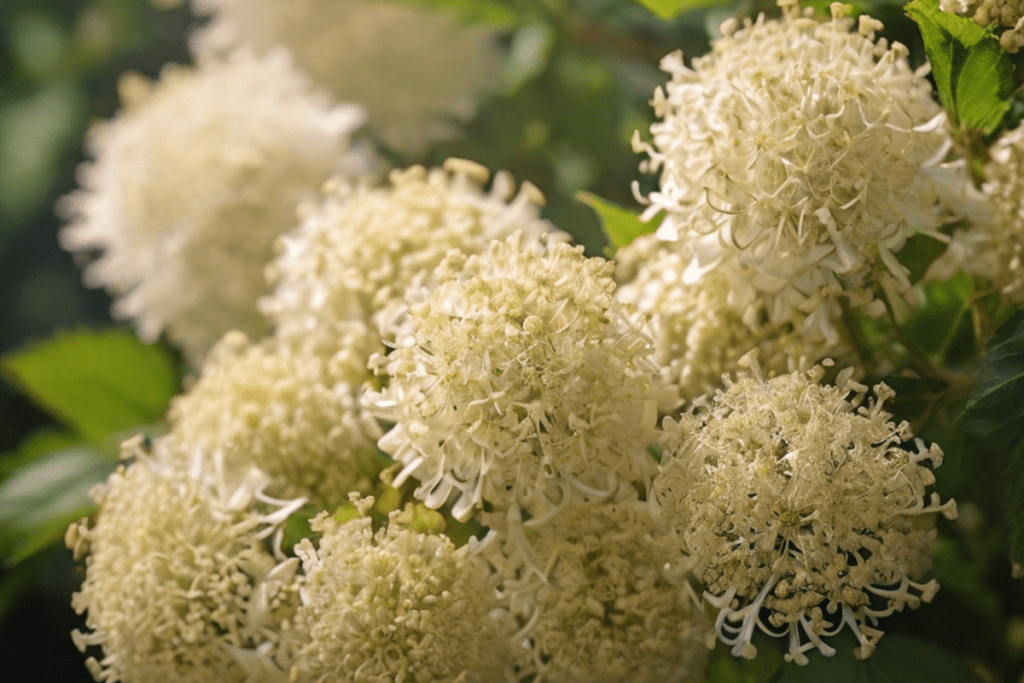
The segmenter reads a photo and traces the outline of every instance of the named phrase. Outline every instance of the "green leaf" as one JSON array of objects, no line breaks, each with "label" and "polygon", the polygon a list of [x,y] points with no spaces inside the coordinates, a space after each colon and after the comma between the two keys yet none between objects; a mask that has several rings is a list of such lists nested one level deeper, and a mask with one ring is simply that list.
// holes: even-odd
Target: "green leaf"
[{"label": "green leaf", "polygon": [[307,504],[287,517],[283,526],[282,549],[285,553],[291,553],[294,546],[303,539],[312,538],[318,534],[310,528],[310,520],[322,511],[322,507],[311,504]]},{"label": "green leaf", "polygon": [[556,38],[554,30],[546,24],[536,22],[523,25],[513,36],[501,78],[502,87],[507,95],[512,95],[519,91],[524,85],[537,78],[546,69]]},{"label": "green leaf", "polygon": [[985,436],[1001,430],[1004,434],[1018,434],[1024,424],[1024,309],[1016,313],[994,333],[987,346],[987,350],[978,373],[978,386],[967,402],[961,420],[975,433]]},{"label": "green leaf", "polygon": [[0,485],[0,556],[5,556],[7,565],[13,565],[60,540],[68,524],[92,512],[94,505],[89,495],[90,489],[107,478],[113,466],[110,458],[97,452],[81,448],[73,448],[48,454],[20,469]]},{"label": "green leaf", "polygon": [[641,222],[638,214],[631,210],[621,207],[591,193],[581,191],[576,193],[577,200],[592,208],[598,216],[605,234],[613,250],[626,246],[638,237],[655,232],[660,222],[659,218],[648,223]]},{"label": "green leaf", "polygon": [[508,27],[517,23],[519,16],[510,8],[497,0],[401,0],[399,1],[434,9],[440,8],[451,12],[467,23],[487,25],[495,27]]},{"label": "green leaf", "polygon": [[113,433],[161,420],[168,403],[179,388],[178,374],[171,354],[161,345],[144,345],[128,330],[95,331],[83,330],[60,334],[31,348],[10,354],[0,359],[0,372],[38,403],[88,440],[100,440]]},{"label": "green leaf", "polygon": [[1014,89],[1012,60],[993,35],[970,19],[942,11],[937,0],[914,0],[906,6],[907,13],[919,26],[941,101],[949,114],[951,125],[965,129],[981,129],[986,135],[994,132],[1008,109]]},{"label": "green leaf", "polygon": [[670,20],[682,12],[692,9],[709,6],[716,4],[721,0],[635,0],[661,19]]},{"label": "green leaf", "polygon": [[805,666],[788,663],[783,666],[776,683],[912,683],[977,683],[978,679],[967,664],[935,645],[917,639],[896,634],[884,635],[872,656],[863,661],[854,657],[856,641],[848,629],[835,637],[828,639],[830,645],[836,649],[836,655],[826,658],[816,651],[807,653],[809,661]]},{"label": "green leaf", "polygon": [[707,683],[768,683],[779,670],[783,662],[783,657],[774,639],[769,638],[763,634],[756,633],[753,642],[757,650],[757,656],[751,660],[735,657],[730,654],[730,647],[717,640],[715,649],[710,654],[706,677]]}]

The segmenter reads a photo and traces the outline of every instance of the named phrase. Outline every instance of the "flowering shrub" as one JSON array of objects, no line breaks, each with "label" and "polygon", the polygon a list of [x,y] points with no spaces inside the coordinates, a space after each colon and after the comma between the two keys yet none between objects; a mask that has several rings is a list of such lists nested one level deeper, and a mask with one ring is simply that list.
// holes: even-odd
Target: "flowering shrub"
[{"label": "flowering shrub", "polygon": [[[12,563],[62,530],[83,574],[70,606],[85,620],[72,636],[96,681],[237,681],[243,683],[792,683],[809,680],[952,683],[1021,673],[1024,656],[1014,572],[1024,576],[1024,406],[1020,112],[1012,104],[1016,20],[1011,5],[912,0],[898,41],[863,1],[820,13],[793,0],[751,17],[746,4],[689,10],[687,0],[641,0],[653,12],[681,12],[677,25],[622,2],[195,0],[194,10],[212,16],[189,38],[196,66],[166,67],[158,81],[122,79],[123,112],[93,126],[78,189],[62,199],[64,247],[87,258],[85,280],[116,295],[115,313],[134,320],[140,339],[80,333],[2,359],[3,369],[67,424],[72,451],[27,450],[0,489],[0,519],[11,522]],[[715,18],[721,29],[689,61],[678,48],[686,30]],[[88,502],[58,489],[67,471],[93,486]],[[964,623],[981,624],[1003,651],[963,638]],[[53,504],[39,508],[25,492],[49,487]],[[120,440],[120,465],[101,453]]]}]

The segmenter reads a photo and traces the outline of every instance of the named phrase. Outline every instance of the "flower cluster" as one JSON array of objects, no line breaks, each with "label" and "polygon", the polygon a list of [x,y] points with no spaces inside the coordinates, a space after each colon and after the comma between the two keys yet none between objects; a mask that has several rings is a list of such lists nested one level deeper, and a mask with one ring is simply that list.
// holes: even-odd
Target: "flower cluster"
[{"label": "flower cluster", "polygon": [[927,524],[933,512],[956,517],[955,505],[925,491],[936,479],[924,462],[941,465],[942,449],[913,440],[907,423],[895,424],[881,406],[894,393],[882,383],[874,387],[874,398],[865,403],[867,387],[851,382],[844,386],[821,385],[824,367],[764,380],[754,360],[753,373],[730,383],[701,409],[665,424],[663,462],[653,488],[660,512],[695,561],[709,601],[719,609],[715,632],[738,655],[753,657],[752,634],[757,626],[774,635],[789,634],[789,657],[806,663],[805,651],[815,647],[827,655],[835,652],[820,639],[849,626],[860,642],[859,655],[868,656],[882,633],[873,628],[878,618],[931,599],[938,587],[935,581],[922,584],[911,580],[925,571],[936,532]]},{"label": "flower cluster", "polygon": [[[752,291],[765,300],[771,323],[803,325],[808,331],[829,330],[840,312],[836,297],[847,297],[854,305],[875,302],[873,290],[880,286],[891,298],[910,287],[906,270],[894,257],[911,235],[922,233],[945,241],[940,229],[966,210],[958,204],[970,185],[962,163],[942,164],[951,146],[943,110],[935,101],[924,71],[909,68],[906,47],[873,37],[882,24],[863,14],[855,33],[838,4],[831,21],[821,22],[800,12],[796,2],[785,2],[782,20],[727,21],[710,54],[693,60],[692,69],[685,66],[680,52],[667,56],[661,66],[672,75],[667,87],[657,89],[653,103],[660,120],[652,125],[653,144],[634,139],[635,149],[649,153],[646,169],[660,172],[660,188],[649,195],[646,217],[665,212],[657,235],[673,242],[700,274],[736,256]],[[749,300],[734,303],[742,310]]]},{"label": "flower cluster", "polygon": [[999,39],[1003,48],[1012,53],[1017,53],[1024,44],[1024,3],[1019,0],[940,0],[940,6],[943,11],[970,17],[980,26],[987,27],[993,24],[1010,29],[1003,32]]},{"label": "flower cluster", "polygon": [[319,95],[281,52],[258,58],[245,51],[193,68],[168,65],[154,85],[133,74],[121,78],[122,112],[113,120],[97,124],[90,132],[89,148],[94,160],[78,169],[81,188],[63,199],[61,209],[72,221],[60,234],[64,248],[79,253],[103,252],[84,271],[89,286],[103,286],[118,297],[113,311],[117,317],[134,319],[142,338],[152,341],[164,331],[197,366],[208,348],[228,330],[237,329],[257,337],[267,333],[267,325],[256,309],[256,300],[267,291],[262,270],[271,259],[274,240],[296,223],[295,204],[334,174],[360,175],[373,164],[370,154],[350,147],[350,135],[365,119],[360,107],[338,105]]},{"label": "flower cluster", "polygon": [[583,257],[582,250],[560,243],[524,246],[518,233],[504,241],[494,241],[483,255],[470,256],[453,251],[432,274],[434,284],[409,290],[407,314],[398,318],[393,352],[375,364],[389,379],[384,391],[367,393],[366,403],[383,418],[396,424],[379,442],[380,447],[405,466],[397,481],[413,475],[422,482],[417,494],[433,509],[455,498],[454,517],[464,519],[483,507],[518,505],[535,515],[547,514],[550,504],[570,501],[573,489],[615,491],[619,481],[643,481],[651,476],[653,461],[645,448],[652,441],[656,410],[650,395],[657,371],[646,359],[651,344],[640,326],[612,297],[611,263]]},{"label": "flower cluster", "polygon": [[988,255],[982,266],[984,272],[992,277],[1005,294],[1019,302],[1024,295],[1024,217],[1024,126],[1019,126],[999,137],[990,149],[990,161],[985,167],[985,182],[982,189],[998,210],[998,229],[981,255]]},{"label": "flower cluster", "polygon": [[498,571],[500,608],[515,619],[520,631],[513,637],[517,677],[534,674],[536,683],[591,683],[628,680],[634,683],[699,682],[706,653],[700,639],[705,629],[702,612],[686,580],[685,559],[677,546],[663,538],[654,538],[655,525],[647,506],[634,498],[601,504],[575,502],[551,522],[532,528],[532,547],[543,573],[519,563],[507,544],[501,552],[489,551]]},{"label": "flower cluster", "polygon": [[278,45],[290,51],[297,65],[341,100],[359,102],[368,109],[370,127],[394,150],[417,155],[431,142],[452,136],[452,120],[467,120],[475,113],[475,92],[496,87],[502,64],[495,34],[488,28],[468,26],[446,12],[405,2],[383,2],[372,0],[192,0],[197,12],[213,14],[213,21],[193,38],[194,49],[202,58],[245,45],[261,52]]},{"label": "flower cluster", "polygon": [[[302,559],[305,575],[299,621],[311,636],[303,652],[303,660],[314,680],[423,682],[462,681],[501,682],[506,680],[500,622],[494,617],[495,595],[489,584],[486,564],[465,546],[456,549],[450,540],[440,535],[419,533],[397,522],[398,515],[393,514],[388,528],[374,533],[369,516],[340,523],[325,512],[310,523],[320,536],[316,549],[308,539],[295,549]],[[374,501],[356,501],[361,508]]]},{"label": "flower cluster", "polygon": [[482,190],[491,173],[478,164],[460,159],[448,159],[442,168],[427,170],[419,166],[391,172],[387,187],[334,183],[321,204],[305,206],[303,225],[280,240],[279,253],[268,270],[275,291],[261,303],[261,309],[274,323],[277,335],[291,344],[333,349],[353,319],[377,328],[377,316],[400,301],[417,276],[436,267],[451,248],[470,253],[482,252],[492,240],[503,239],[519,229],[527,241],[535,241],[555,228],[538,216],[544,198],[534,186],[525,182],[517,194],[511,175],[498,172],[488,192]]},{"label": "flower cluster", "polygon": [[93,494],[98,507],[95,523],[83,521],[70,526],[65,539],[77,557],[88,551],[86,579],[71,603],[78,613],[88,610],[88,633],[73,632],[74,640],[83,653],[88,646],[103,645],[103,659],[88,658],[87,666],[97,681],[180,681],[184,683],[284,681],[294,660],[296,641],[290,632],[299,604],[296,574],[299,560],[280,558],[266,549],[264,539],[302,502],[302,498],[269,514],[258,513],[258,505],[280,504],[260,493],[268,478],[254,469],[233,477],[209,469],[196,475],[146,455],[138,439],[125,443],[125,456],[135,456],[135,462],[114,472]]}]

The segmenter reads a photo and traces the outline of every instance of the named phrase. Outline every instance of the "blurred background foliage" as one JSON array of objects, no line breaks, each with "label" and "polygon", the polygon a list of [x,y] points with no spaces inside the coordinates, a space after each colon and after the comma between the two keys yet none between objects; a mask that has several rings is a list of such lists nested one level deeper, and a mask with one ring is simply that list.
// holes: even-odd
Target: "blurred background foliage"
[{"label": "blurred background foliage", "polygon": [[[703,54],[718,25],[729,15],[775,10],[771,0],[702,1],[675,18],[660,17],[631,0],[403,0],[452,7],[467,19],[500,26],[508,56],[501,80],[483,99],[476,118],[465,126],[465,137],[435,146],[422,158],[391,157],[395,165],[438,164],[449,156],[466,157],[536,184],[547,196],[546,216],[576,236],[592,255],[603,254],[606,244],[593,210],[578,199],[581,190],[625,206],[634,206],[629,184],[638,180],[646,194],[656,179],[642,176],[629,142],[634,130],[646,131],[653,118],[649,100],[665,76],[656,68],[661,57],[679,48],[688,56]],[[56,199],[75,188],[75,167],[84,160],[83,141],[90,122],[110,118],[118,109],[116,78],[129,69],[155,79],[166,62],[188,63],[187,33],[196,22],[185,3],[163,0],[4,0],[0,5],[0,314],[0,356],[18,355],[18,362],[31,363],[30,345],[68,330],[126,328],[110,320],[107,294],[82,287],[80,269],[56,241],[61,222],[52,209]],[[1024,593],[1008,572],[1005,529],[985,522],[993,511],[968,503],[956,531],[945,529],[934,560],[943,588],[932,607],[891,617],[887,632],[914,634],[958,653],[991,681],[1018,681],[1024,655]],[[52,524],[35,537],[46,541],[19,548],[0,546],[0,556],[25,560],[0,566],[0,642],[5,653],[31,657],[33,680],[91,681],[68,634],[80,621],[68,605],[79,575],[66,549],[52,542],[62,531]],[[14,492],[46,502],[68,500],[64,515],[77,516],[86,485],[103,480],[116,461],[116,441],[90,438],[88,417],[53,416],[7,380],[0,389],[0,482],[30,455],[58,450],[63,460],[37,460],[37,467],[50,467],[49,488]],[[156,421],[180,378],[173,352],[158,344],[147,351],[134,348],[117,357],[80,348],[77,371],[101,375],[129,359],[164,384],[146,397],[148,409],[110,424],[112,431]],[[988,496],[969,462],[961,464],[957,454],[971,450],[956,437],[942,438],[956,416],[937,415],[923,435],[941,442],[948,460],[938,473],[942,497],[974,488],[978,501]],[[925,60],[920,36],[899,2],[889,0],[853,1],[855,11],[868,11],[885,23],[887,36],[907,44],[917,65]],[[762,683],[778,675],[780,661],[761,658],[751,667],[716,650],[712,668],[716,680]],[[913,386],[895,387],[908,398],[902,408],[913,417]],[[131,332],[116,330],[104,333],[115,344],[129,343]],[[650,6],[680,7],[681,0],[649,1]],[[115,389],[130,393],[132,377],[124,370],[125,385]],[[10,517],[0,505],[0,524],[14,524]],[[828,1],[805,2],[825,10]]]}]

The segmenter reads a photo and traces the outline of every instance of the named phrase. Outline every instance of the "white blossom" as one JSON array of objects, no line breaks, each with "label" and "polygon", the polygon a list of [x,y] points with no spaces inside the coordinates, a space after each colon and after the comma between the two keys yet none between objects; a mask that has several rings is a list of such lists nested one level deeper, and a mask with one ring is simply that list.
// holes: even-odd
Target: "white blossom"
[{"label": "white blossom", "polygon": [[161,447],[180,460],[221,458],[231,468],[256,466],[272,477],[267,492],[284,497],[307,496],[325,506],[343,503],[351,491],[369,492],[375,467],[374,443],[380,432],[375,422],[361,411],[358,398],[363,385],[371,376],[366,366],[370,336],[363,326],[353,323],[346,336],[336,339],[337,351],[331,356],[320,356],[286,346],[274,337],[253,344],[240,332],[229,333],[209,354],[200,377],[189,390],[172,401],[169,413],[170,432],[160,440]]},{"label": "white blossom", "polygon": [[894,392],[882,383],[874,387],[874,398],[865,402],[868,387],[851,382],[843,387],[820,384],[823,367],[764,380],[754,362],[753,376],[741,377],[711,398],[704,409],[683,415],[678,422],[666,420],[663,460],[653,487],[660,512],[696,565],[695,573],[704,583],[706,600],[719,610],[714,630],[736,656],[752,657],[757,653],[751,641],[755,628],[790,638],[787,658],[806,664],[804,652],[815,647],[827,656],[835,651],[821,639],[849,626],[859,641],[858,656],[867,657],[883,633],[876,628],[878,618],[931,599],[939,587],[936,581],[915,582],[930,566],[929,556],[935,540],[934,512],[956,517],[955,504],[926,491],[936,480],[925,462],[938,467],[943,455],[939,447],[913,439],[907,423],[894,424],[882,405]]},{"label": "white blossom", "polygon": [[197,366],[207,349],[228,330],[239,329],[257,338],[267,332],[267,323],[256,310],[256,300],[267,291],[262,271],[271,258],[274,239],[297,223],[296,204],[304,194],[314,192],[334,173],[361,174],[372,165],[369,154],[350,147],[350,135],[364,120],[362,109],[352,105],[338,105],[313,92],[307,79],[294,70],[284,53],[274,52],[260,58],[239,51],[222,60],[211,60],[196,68],[168,65],[153,85],[135,74],[121,80],[123,110],[113,119],[93,126],[87,144],[93,160],[79,168],[79,190],[63,198],[60,208],[72,221],[60,234],[64,248],[79,253],[102,252],[84,271],[87,285],[106,288],[116,296],[114,316],[134,319],[142,339],[153,340],[163,331]]},{"label": "white blossom", "polygon": [[395,317],[394,350],[374,363],[388,384],[381,392],[369,392],[364,400],[382,419],[396,423],[377,445],[405,466],[396,481],[412,476],[422,481],[416,493],[431,509],[455,499],[454,516],[463,520],[486,503],[495,506],[519,505],[537,517],[572,499],[573,492],[615,491],[622,480],[642,482],[650,477],[655,463],[645,448],[652,442],[656,407],[649,395],[658,378],[648,359],[651,343],[637,320],[613,298],[612,263],[583,257],[582,250],[564,244],[524,245],[518,233],[504,241],[493,241],[485,254],[469,256],[453,251],[432,274],[433,284],[409,291],[407,314]]},{"label": "white blossom", "polygon": [[985,180],[982,189],[996,207],[998,214],[997,229],[990,234],[983,234],[978,237],[987,237],[982,247],[974,249],[969,260],[975,272],[993,279],[1005,295],[1016,301],[1024,299],[1024,205],[1024,125],[1002,134],[990,148],[990,160],[984,168]]},{"label": "white blossom", "polygon": [[297,546],[306,576],[302,589],[301,622],[311,638],[302,655],[304,666],[315,681],[422,683],[505,683],[508,666],[499,624],[492,614],[496,596],[488,581],[487,565],[466,546],[457,549],[445,536],[419,533],[401,524],[394,513],[387,528],[374,533],[369,516],[340,523],[325,512],[310,523],[320,535],[317,548],[308,539]]},{"label": "white blossom", "polygon": [[1012,53],[1017,53],[1024,44],[1024,2],[1020,0],[940,0],[940,8],[944,11],[969,17],[982,27],[994,26],[1009,29],[1002,32],[999,38],[1002,47]]},{"label": "white blossom", "polygon": [[524,562],[511,545],[498,536],[486,539],[480,551],[496,568],[500,607],[520,628],[511,638],[518,679],[532,674],[536,683],[695,683],[702,681],[707,651],[701,639],[707,626],[685,569],[686,560],[675,545],[653,536],[655,526],[647,505],[636,500],[635,493],[632,499],[603,503],[574,502],[562,514],[543,524],[530,524],[530,545],[542,572]]},{"label": "white blossom", "polygon": [[236,46],[249,46],[261,52],[278,45],[291,51],[296,64],[343,101],[358,102],[368,110],[370,126],[392,149],[417,156],[432,142],[453,136],[456,122],[470,119],[476,110],[475,94],[497,86],[502,63],[496,33],[487,27],[466,25],[445,10],[404,2],[373,0],[192,0],[196,13],[213,15],[212,22],[194,37],[193,46],[201,60]]},{"label": "white blossom", "polygon": [[310,346],[319,353],[333,349],[353,319],[377,328],[376,318],[400,301],[418,276],[436,267],[450,249],[458,248],[468,253],[482,252],[493,239],[503,239],[519,229],[529,242],[555,229],[538,215],[544,198],[534,186],[525,182],[518,192],[509,173],[497,173],[488,192],[482,189],[490,174],[484,167],[463,159],[448,159],[442,168],[428,170],[418,166],[391,172],[387,187],[335,183],[320,204],[305,206],[303,224],[280,240],[278,255],[267,272],[276,288],[261,304],[261,309],[274,323],[277,336],[294,346]]},{"label": "white blossom", "polygon": [[970,183],[963,161],[944,163],[952,145],[943,110],[933,98],[925,67],[914,72],[908,64],[906,47],[873,37],[882,24],[864,14],[855,32],[837,2],[832,21],[818,22],[794,0],[784,1],[782,20],[727,21],[711,52],[685,67],[681,52],[664,57],[661,67],[672,75],[668,85],[656,90],[653,105],[660,120],[651,126],[652,144],[634,138],[634,148],[651,156],[642,168],[660,172],[660,188],[649,195],[645,218],[666,213],[657,233],[663,240],[678,240],[697,273],[706,272],[734,254],[750,272],[751,292],[765,298],[771,323],[800,325],[803,315],[819,316],[812,326],[828,325],[830,301],[842,295],[854,305],[872,304],[871,312],[881,311],[873,290],[879,286],[891,298],[909,289],[908,272],[894,257],[910,236],[920,233],[946,241],[942,228],[970,209]]},{"label": "white blossom", "polygon": [[[304,499],[283,503],[260,493],[267,478],[255,469],[226,476],[210,469],[195,477],[146,455],[137,440],[126,442],[126,455],[136,456],[134,464],[120,467],[92,493],[98,507],[93,519],[70,525],[65,539],[78,557],[87,552],[85,580],[71,602],[77,613],[87,612],[87,632],[75,631],[72,638],[83,653],[90,646],[102,646],[103,658],[90,657],[85,663],[97,681],[208,683],[212,681],[286,683],[302,638],[291,629],[299,605],[297,560],[270,553],[265,540]],[[258,507],[269,507],[273,513],[259,513]]]}]

